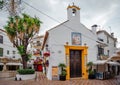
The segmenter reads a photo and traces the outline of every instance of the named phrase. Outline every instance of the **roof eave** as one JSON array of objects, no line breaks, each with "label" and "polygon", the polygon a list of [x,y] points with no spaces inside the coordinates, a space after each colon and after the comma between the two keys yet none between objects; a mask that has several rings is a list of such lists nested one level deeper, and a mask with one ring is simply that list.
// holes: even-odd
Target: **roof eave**
[{"label": "roof eave", "polygon": [[49,35],[48,31],[46,31],[46,32],[43,43],[42,47],[42,51],[44,48]]}]

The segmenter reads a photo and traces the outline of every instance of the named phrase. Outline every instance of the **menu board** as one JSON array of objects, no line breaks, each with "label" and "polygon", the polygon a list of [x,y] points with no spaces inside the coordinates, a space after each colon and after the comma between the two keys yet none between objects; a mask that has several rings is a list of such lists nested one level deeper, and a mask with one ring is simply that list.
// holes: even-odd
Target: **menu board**
[{"label": "menu board", "polygon": [[58,81],[58,66],[52,66],[52,80],[56,80],[57,79]]}]

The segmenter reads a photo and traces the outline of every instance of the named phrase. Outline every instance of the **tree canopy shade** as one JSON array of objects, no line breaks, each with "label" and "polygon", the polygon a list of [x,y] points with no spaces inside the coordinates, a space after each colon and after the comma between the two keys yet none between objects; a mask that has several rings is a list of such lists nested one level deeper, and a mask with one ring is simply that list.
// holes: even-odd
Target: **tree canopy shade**
[{"label": "tree canopy shade", "polygon": [[40,26],[42,22],[36,17],[34,17],[34,18],[26,14],[22,14],[21,18],[20,16],[17,16],[9,17],[9,19],[6,26],[3,28],[5,29],[8,36],[10,40],[13,44],[13,46],[15,46],[18,50],[18,51],[22,58],[23,64],[23,68],[25,69],[27,65],[27,61],[29,56],[30,56],[28,52],[27,54],[27,48],[29,43],[34,35],[35,35],[39,32]]}]

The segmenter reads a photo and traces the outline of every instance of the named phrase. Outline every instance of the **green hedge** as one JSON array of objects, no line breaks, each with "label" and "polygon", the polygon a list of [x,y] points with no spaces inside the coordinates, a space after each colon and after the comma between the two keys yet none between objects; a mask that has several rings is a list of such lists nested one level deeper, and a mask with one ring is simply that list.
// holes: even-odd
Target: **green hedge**
[{"label": "green hedge", "polygon": [[20,74],[24,75],[29,74],[34,74],[35,72],[35,70],[33,69],[19,69],[17,72]]}]

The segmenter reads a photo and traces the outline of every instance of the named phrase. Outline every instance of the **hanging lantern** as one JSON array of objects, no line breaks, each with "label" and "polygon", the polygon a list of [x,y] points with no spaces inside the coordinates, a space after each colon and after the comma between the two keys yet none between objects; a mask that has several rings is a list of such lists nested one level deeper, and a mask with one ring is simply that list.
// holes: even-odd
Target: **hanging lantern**
[{"label": "hanging lantern", "polygon": [[47,59],[45,63],[46,67],[50,66],[49,65],[49,61]]},{"label": "hanging lantern", "polygon": [[34,62],[34,64],[42,64],[43,60],[41,59],[36,59]]},{"label": "hanging lantern", "polygon": [[49,52],[45,52],[43,55],[46,57],[50,56],[50,53]]}]

